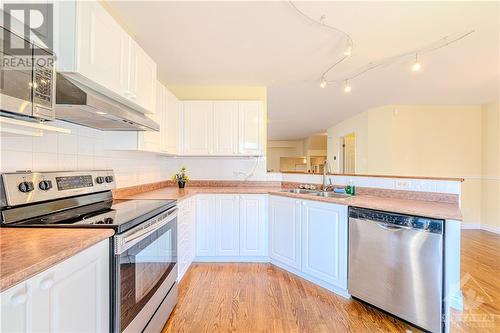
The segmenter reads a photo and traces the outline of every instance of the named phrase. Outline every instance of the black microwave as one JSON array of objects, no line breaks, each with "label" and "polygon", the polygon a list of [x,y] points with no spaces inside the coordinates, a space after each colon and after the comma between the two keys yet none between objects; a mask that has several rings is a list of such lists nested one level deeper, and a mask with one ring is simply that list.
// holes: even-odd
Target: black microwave
[{"label": "black microwave", "polygon": [[[0,107],[1,115],[19,118],[30,118],[34,120],[55,120],[55,55],[43,48],[39,47],[35,44],[0,26]],[[29,45],[29,51],[22,54],[17,54],[11,51],[11,45]]]}]

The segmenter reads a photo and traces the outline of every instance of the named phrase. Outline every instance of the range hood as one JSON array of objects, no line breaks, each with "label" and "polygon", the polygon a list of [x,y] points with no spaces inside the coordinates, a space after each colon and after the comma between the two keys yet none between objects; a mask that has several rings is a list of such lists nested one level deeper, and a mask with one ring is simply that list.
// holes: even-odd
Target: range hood
[{"label": "range hood", "polygon": [[159,125],[147,116],[86,86],[67,77],[58,72],[56,83],[56,118],[62,120],[93,128],[106,131],[159,131]]}]

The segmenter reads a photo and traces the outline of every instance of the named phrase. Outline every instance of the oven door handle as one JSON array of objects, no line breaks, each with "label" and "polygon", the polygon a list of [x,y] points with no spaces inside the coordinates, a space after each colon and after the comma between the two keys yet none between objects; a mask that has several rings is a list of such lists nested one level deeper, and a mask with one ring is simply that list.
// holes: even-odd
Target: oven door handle
[{"label": "oven door handle", "polygon": [[150,235],[176,218],[178,210],[177,208],[170,212],[168,216],[149,226],[145,228],[142,228],[137,231],[127,235],[121,235],[115,236],[115,253],[120,254]]}]

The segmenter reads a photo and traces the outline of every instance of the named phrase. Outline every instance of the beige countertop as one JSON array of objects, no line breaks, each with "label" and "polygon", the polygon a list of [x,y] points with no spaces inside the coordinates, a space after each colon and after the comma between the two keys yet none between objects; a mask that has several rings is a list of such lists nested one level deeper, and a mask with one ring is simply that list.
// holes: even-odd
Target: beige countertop
[{"label": "beige countertop", "polygon": [[112,236],[115,232],[111,229],[98,229],[84,228],[80,229],[72,228],[0,228],[0,291],[7,289],[43,271],[68,258],[97,243]]},{"label": "beige countertop", "polygon": [[303,194],[298,194],[286,192],[282,192],[280,187],[247,187],[243,186],[227,187],[188,187],[184,189],[179,189],[175,187],[168,187],[138,194],[126,197],[132,199],[172,199],[181,200],[197,194],[205,193],[210,194],[238,193],[245,194],[270,194],[308,200],[334,203],[398,213],[414,215],[432,218],[455,220],[462,221],[462,215],[458,204],[419,200],[403,199],[365,195],[358,195],[346,199],[342,198],[327,198]]}]

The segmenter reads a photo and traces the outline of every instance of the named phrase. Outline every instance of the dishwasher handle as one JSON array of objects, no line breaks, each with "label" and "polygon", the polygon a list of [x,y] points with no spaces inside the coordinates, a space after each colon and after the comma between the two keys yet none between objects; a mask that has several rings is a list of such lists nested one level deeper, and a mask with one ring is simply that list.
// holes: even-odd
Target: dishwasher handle
[{"label": "dishwasher handle", "polygon": [[411,227],[399,226],[389,224],[385,223],[375,222],[376,221],[371,221],[369,222],[374,222],[379,228],[390,231],[397,231],[406,230],[410,230],[412,229]]}]

